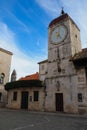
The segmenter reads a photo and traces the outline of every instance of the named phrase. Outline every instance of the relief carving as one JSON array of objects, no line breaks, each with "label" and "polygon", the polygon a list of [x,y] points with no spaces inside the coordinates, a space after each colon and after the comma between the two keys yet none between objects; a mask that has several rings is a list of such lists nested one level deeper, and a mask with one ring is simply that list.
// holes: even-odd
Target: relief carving
[{"label": "relief carving", "polygon": [[54,75],[58,74],[57,73],[57,69],[54,69],[53,72]]},{"label": "relief carving", "polygon": [[84,82],[85,80],[85,78],[83,77],[78,77],[78,82]]},{"label": "relief carving", "polygon": [[60,91],[60,82],[58,80],[56,83],[57,91]]},{"label": "relief carving", "polygon": [[65,74],[65,69],[62,69],[62,73]]}]

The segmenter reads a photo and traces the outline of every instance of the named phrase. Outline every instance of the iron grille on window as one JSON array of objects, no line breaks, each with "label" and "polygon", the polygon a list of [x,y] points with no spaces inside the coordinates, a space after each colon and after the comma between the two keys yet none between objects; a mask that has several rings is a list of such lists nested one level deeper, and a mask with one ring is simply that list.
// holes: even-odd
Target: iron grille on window
[{"label": "iron grille on window", "polygon": [[17,92],[14,92],[13,95],[13,100],[16,101],[17,99]]},{"label": "iron grille on window", "polygon": [[34,101],[38,101],[39,96],[39,92],[38,91],[34,91]]},{"label": "iron grille on window", "polygon": [[83,101],[82,94],[83,93],[78,93],[78,102],[82,102]]}]

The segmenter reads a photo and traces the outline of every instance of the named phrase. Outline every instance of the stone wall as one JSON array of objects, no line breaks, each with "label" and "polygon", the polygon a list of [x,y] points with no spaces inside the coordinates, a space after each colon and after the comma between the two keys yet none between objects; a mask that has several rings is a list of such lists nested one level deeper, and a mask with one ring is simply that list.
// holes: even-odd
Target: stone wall
[{"label": "stone wall", "polygon": [[[8,91],[8,102],[7,106],[8,108],[17,109],[21,109],[21,93],[24,92],[28,92],[28,110],[29,110],[33,111],[31,110],[35,111],[33,110],[38,111],[43,111],[44,105],[43,107],[43,103],[44,95],[43,88],[22,88],[18,89],[13,89]],[[34,101],[34,97],[33,93],[34,91],[38,91],[39,93],[39,100],[38,101]],[[13,99],[13,93],[16,92],[17,92],[17,99],[15,102]]]},{"label": "stone wall", "polygon": [[8,82],[9,80],[10,73],[11,61],[11,55],[4,52],[0,51],[0,73],[4,73],[5,75],[5,77],[4,84]]},{"label": "stone wall", "polygon": [[48,62],[43,62],[45,63],[40,63],[39,66],[39,76],[41,81],[44,81],[46,77],[47,73],[47,66]]},{"label": "stone wall", "polygon": [[4,78],[3,82],[4,81],[3,83],[0,83],[0,90],[1,96],[0,107],[5,107],[7,102],[7,93],[4,88],[4,86],[9,80],[10,73],[11,61],[12,53],[8,51],[1,48],[0,49],[0,77],[2,73],[5,75]]}]

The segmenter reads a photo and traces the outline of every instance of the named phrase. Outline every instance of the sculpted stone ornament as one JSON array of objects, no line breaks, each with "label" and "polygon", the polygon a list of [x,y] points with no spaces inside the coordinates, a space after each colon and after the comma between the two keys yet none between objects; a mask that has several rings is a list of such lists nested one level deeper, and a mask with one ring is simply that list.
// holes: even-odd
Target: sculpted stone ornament
[{"label": "sculpted stone ornament", "polygon": [[60,82],[58,80],[56,83],[57,91],[60,91]]}]

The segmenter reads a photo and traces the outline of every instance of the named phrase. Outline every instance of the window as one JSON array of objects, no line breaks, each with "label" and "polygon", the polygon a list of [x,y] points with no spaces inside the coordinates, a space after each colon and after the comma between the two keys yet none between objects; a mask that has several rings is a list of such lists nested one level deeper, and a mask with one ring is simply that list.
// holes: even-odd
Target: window
[{"label": "window", "polygon": [[77,38],[77,34],[75,34],[75,38]]},{"label": "window", "polygon": [[2,95],[1,91],[0,94],[0,100],[1,102]]},{"label": "window", "polygon": [[78,102],[82,102],[83,101],[82,94],[83,93],[78,93]]},{"label": "window", "polygon": [[38,101],[39,96],[39,92],[38,91],[34,91],[34,101]]},{"label": "window", "polygon": [[13,95],[13,100],[16,101],[17,99],[17,92],[14,92]]},{"label": "window", "polygon": [[0,84],[3,84],[4,83],[4,79],[5,75],[4,73],[1,73],[0,78]]}]

